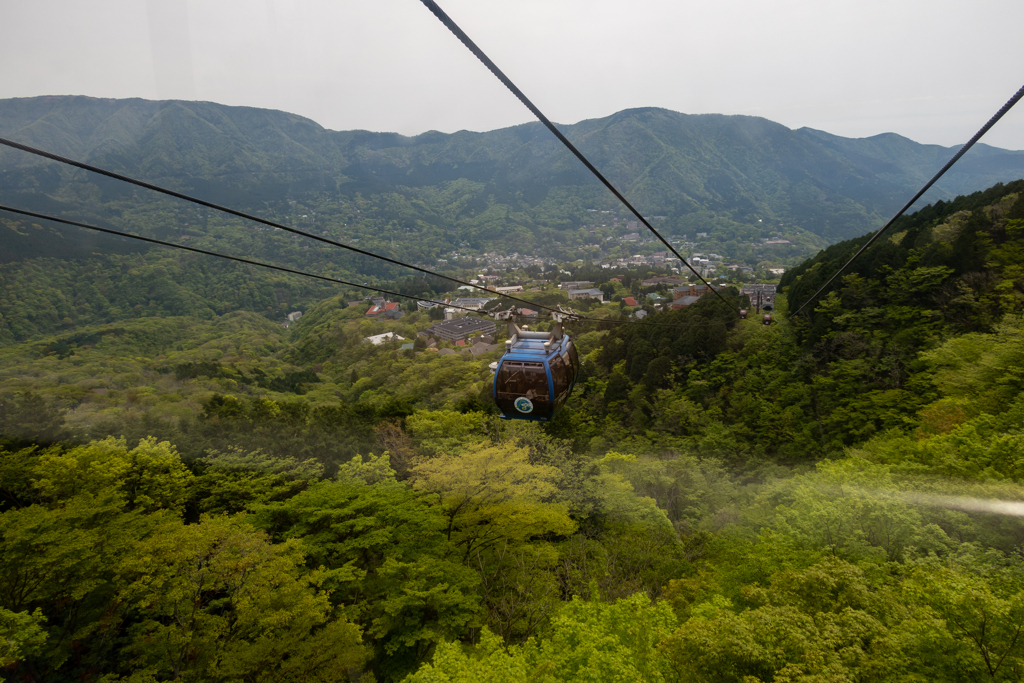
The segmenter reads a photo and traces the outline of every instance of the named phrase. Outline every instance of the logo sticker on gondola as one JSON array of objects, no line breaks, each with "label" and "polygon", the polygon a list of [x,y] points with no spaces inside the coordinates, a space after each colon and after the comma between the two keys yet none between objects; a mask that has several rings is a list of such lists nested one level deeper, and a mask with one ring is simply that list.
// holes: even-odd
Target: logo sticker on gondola
[{"label": "logo sticker on gondola", "polygon": [[523,397],[518,397],[514,402],[514,407],[520,412],[526,414],[533,412],[534,407],[532,403],[529,398]]}]

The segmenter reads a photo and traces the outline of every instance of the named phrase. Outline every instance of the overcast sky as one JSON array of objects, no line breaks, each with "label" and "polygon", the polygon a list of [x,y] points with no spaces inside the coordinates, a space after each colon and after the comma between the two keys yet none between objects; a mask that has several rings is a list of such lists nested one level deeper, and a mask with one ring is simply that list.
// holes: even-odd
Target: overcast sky
[{"label": "overcast sky", "polygon": [[[792,128],[808,126],[844,136],[863,137],[892,131],[924,143],[955,145],[966,141],[1024,82],[1024,0],[437,0],[439,4],[552,120],[567,124],[633,107],[656,106],[686,113],[748,114],[766,117]],[[489,130],[533,120],[530,113],[416,0],[0,0],[0,97],[76,94],[100,97],[203,100],[284,110],[311,118],[327,128],[419,133],[424,131]],[[999,148],[1024,149],[1024,102],[983,139]]]}]

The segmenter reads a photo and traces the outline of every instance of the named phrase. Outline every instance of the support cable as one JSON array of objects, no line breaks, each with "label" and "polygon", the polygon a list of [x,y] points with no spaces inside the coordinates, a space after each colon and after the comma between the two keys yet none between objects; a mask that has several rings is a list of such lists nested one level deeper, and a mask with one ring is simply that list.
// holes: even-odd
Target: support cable
[{"label": "support cable", "polygon": [[590,170],[605,187],[642,222],[644,226],[662,242],[676,258],[680,260],[699,280],[719,297],[727,306],[732,307],[725,298],[706,281],[637,210],[626,199],[556,127],[467,35],[433,0],[420,1],[476,56],[534,115],[552,134]]},{"label": "support cable", "polygon": [[[435,300],[356,283],[277,265],[147,237],[92,225],[0,204],[0,210],[25,216],[158,245],[274,270],[392,296],[441,305],[447,308],[453,308],[472,313],[482,314],[489,317],[493,315],[486,312],[453,304],[441,304]],[[690,327],[706,327],[722,324],[721,322],[680,324],[590,318],[550,308],[548,309],[570,321],[616,324],[625,324],[655,327],[685,328]],[[530,306],[541,307],[541,305],[526,301]]]},{"label": "support cable", "polygon": [[803,309],[811,303],[869,247],[929,189],[938,180],[997,122],[1024,96],[1024,86],[1022,86],[996,113],[907,203],[880,229],[840,268],[829,279],[823,286],[791,315],[799,315]]},{"label": "support cable", "polygon": [[[387,262],[397,266],[414,270],[430,276],[436,277],[491,294],[496,292],[454,277],[448,276],[414,265],[338,242],[334,240],[310,233],[273,221],[262,218],[143,181],[120,174],[0,137],[0,144],[61,163],[79,168],[169,196],[203,206],[261,224],[313,239],[332,246],[339,247],[369,257]],[[560,312],[556,309],[505,294],[505,298],[554,313]]]},{"label": "support cable", "polygon": [[[240,257],[174,243],[83,223],[11,207],[0,205],[0,210],[17,214],[117,236],[215,257],[325,281],[388,295],[402,297],[422,302],[437,303],[436,301],[416,296],[358,284],[334,278]],[[456,308],[470,312],[479,312],[473,309],[449,304],[447,307]]]}]

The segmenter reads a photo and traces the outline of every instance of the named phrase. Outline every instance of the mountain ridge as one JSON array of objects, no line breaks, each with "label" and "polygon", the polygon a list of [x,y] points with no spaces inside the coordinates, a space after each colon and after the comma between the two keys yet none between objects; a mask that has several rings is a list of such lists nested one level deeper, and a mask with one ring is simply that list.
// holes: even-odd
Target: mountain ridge
[{"label": "mountain ridge", "polygon": [[[0,135],[129,175],[214,194],[259,187],[260,201],[289,198],[298,193],[332,189],[348,195],[430,187],[463,179],[484,184],[491,196],[521,196],[529,206],[546,200],[556,187],[586,203],[611,201],[594,177],[536,121],[490,131],[426,132],[414,136],[358,130],[332,131],[303,116],[276,110],[195,101],[92,98],[84,96],[50,96],[0,100]],[[792,129],[760,117],[718,114],[685,114],[655,107],[638,107],[558,127],[640,211],[677,218],[707,212],[747,224],[761,219],[800,228],[832,241],[862,234],[892,213],[953,154],[953,148],[921,144],[891,132],[855,140],[808,128]],[[1024,153],[984,146],[970,152],[929,195],[929,199],[951,197],[1024,176]],[[6,191],[52,190],[56,180],[42,161],[11,150],[0,151]]]}]

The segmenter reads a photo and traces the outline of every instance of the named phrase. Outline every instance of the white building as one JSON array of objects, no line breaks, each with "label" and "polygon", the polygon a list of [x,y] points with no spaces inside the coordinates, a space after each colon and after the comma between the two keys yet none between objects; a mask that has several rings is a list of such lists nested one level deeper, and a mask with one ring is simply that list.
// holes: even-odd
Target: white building
[{"label": "white building", "polygon": [[496,297],[461,297],[449,302],[454,306],[458,307],[460,309],[480,310],[489,302],[496,300]]},{"label": "white building", "polygon": [[380,345],[393,339],[403,341],[406,339],[392,332],[387,332],[382,334],[367,337],[362,340],[365,342],[369,342],[374,345]]}]

